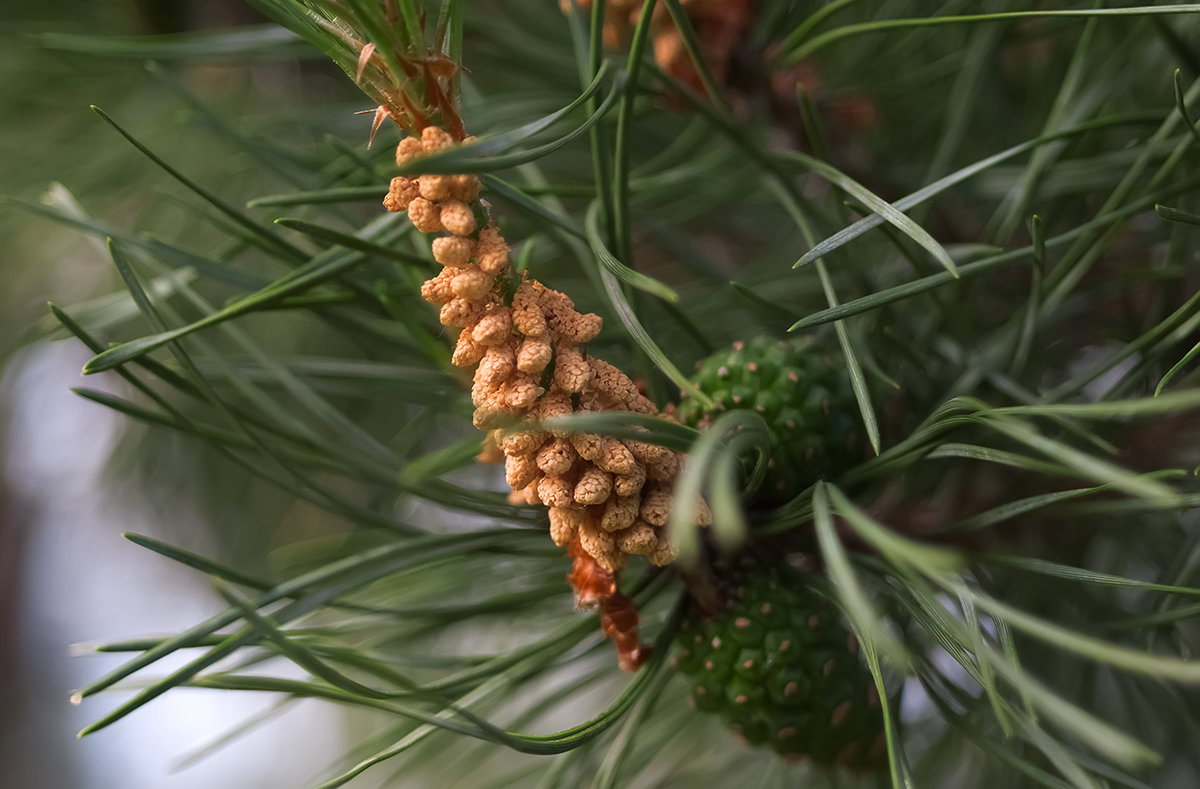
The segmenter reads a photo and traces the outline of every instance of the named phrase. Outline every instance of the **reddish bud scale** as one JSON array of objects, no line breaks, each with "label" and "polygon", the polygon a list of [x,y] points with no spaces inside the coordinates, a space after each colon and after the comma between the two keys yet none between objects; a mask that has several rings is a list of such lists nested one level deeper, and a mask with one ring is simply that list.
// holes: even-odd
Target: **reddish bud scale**
[{"label": "reddish bud scale", "polygon": [[625,671],[636,671],[651,655],[650,647],[641,643],[638,632],[639,618],[636,607],[630,598],[618,592],[614,575],[603,568],[582,547],[577,536],[568,546],[568,555],[573,561],[572,569],[567,578],[575,592],[577,606],[581,608],[596,608],[600,610],[602,631],[613,640],[617,648],[619,666]]}]

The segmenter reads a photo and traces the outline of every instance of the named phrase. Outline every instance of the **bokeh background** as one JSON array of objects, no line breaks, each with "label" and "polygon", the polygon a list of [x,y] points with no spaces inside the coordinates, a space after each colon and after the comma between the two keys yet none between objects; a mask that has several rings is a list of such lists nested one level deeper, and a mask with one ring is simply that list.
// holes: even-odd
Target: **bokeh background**
[{"label": "bokeh background", "polygon": [[[70,392],[71,386],[118,387],[107,375],[85,380],[79,370],[90,354],[79,342],[55,334],[46,304],[83,305],[115,290],[117,281],[102,238],[37,215],[37,205],[52,205],[120,230],[203,243],[210,229],[195,222],[192,208],[171,197],[170,180],[89,110],[96,104],[166,158],[232,201],[269,190],[269,174],[220,128],[219,117],[237,114],[242,145],[260,138],[318,140],[327,132],[366,135],[370,119],[352,114],[364,103],[335,68],[257,56],[253,42],[234,56],[181,64],[165,60],[156,72],[138,58],[78,53],[79,37],[176,34],[262,22],[241,0],[50,0],[38,3],[0,0],[0,266],[0,716],[0,786],[74,789],[301,785],[344,751],[343,730],[329,709],[299,709],[228,746],[217,759],[205,759],[207,746],[248,720],[277,713],[270,700],[201,691],[174,692],[131,719],[80,741],[74,734],[128,694],[108,694],[75,706],[71,692],[120,662],[121,655],[94,655],[86,645],[119,636],[176,632],[220,607],[205,578],[186,573],[120,537],[123,532],[141,533],[250,566],[288,536],[278,532],[286,500],[264,490],[246,505],[246,482],[166,433],[145,431]],[[310,111],[314,103],[330,108],[328,118]],[[306,523],[293,512],[289,524]]]},{"label": "bokeh background", "polygon": [[[79,370],[92,353],[57,330],[47,310],[48,300],[80,310],[113,308],[106,295],[122,289],[98,229],[177,241],[182,248],[211,249],[225,238],[171,180],[88,109],[96,104],[160,155],[236,206],[249,198],[293,188],[285,161],[272,168],[266,140],[300,158],[320,145],[364,142],[371,124],[364,98],[333,65],[248,38],[237,52],[180,62],[142,38],[143,58],[117,37],[196,33],[262,22],[241,0],[45,0],[40,3],[0,0],[0,328],[0,765],[0,787],[62,787],[66,789],[230,786],[245,789],[306,785],[342,756],[360,731],[331,706],[295,705],[276,721],[223,744],[247,724],[284,712],[270,698],[188,689],[173,691],[128,718],[80,742],[74,735],[130,693],[108,693],[74,706],[71,693],[122,661],[120,654],[96,654],[88,645],[123,636],[174,633],[225,607],[203,576],[187,572],[122,538],[124,531],[148,535],[240,568],[269,572],[288,544],[339,528],[326,517],[253,480],[189,440],[140,426],[70,392],[72,387],[121,390],[114,376],[81,377]],[[995,151],[1021,137],[997,133],[998,140],[979,140],[976,154]],[[40,205],[77,217],[76,228],[38,213]],[[904,135],[925,133],[892,125],[895,148],[904,149]],[[994,192],[1002,195],[1016,172],[998,175]],[[1169,85],[1161,80],[1159,105],[1169,103]],[[1058,72],[1070,54],[1053,52]],[[847,159],[864,153],[848,145]],[[1014,72],[1033,65],[1008,63]],[[1018,122],[1033,125],[1040,113]],[[1180,788],[1192,779],[1181,771]]]}]

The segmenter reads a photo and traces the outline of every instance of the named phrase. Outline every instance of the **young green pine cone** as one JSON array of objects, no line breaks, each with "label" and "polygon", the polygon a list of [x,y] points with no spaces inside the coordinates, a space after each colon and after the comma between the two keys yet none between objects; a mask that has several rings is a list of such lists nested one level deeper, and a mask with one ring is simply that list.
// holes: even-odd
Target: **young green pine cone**
[{"label": "young green pine cone", "polygon": [[715,409],[705,409],[696,399],[684,399],[678,413],[688,425],[703,429],[723,411],[738,409],[753,410],[762,416],[771,431],[771,451],[767,472],[756,499],[764,503],[778,503],[788,500],[819,479],[835,475],[865,459],[866,442],[861,438],[861,421],[858,404],[839,357],[809,338],[784,340],[759,337],[715,353],[701,362],[692,381],[715,402]]},{"label": "young green pine cone", "polygon": [[887,755],[880,702],[872,676],[861,661],[854,636],[841,624],[840,610],[817,592],[806,574],[787,568],[745,564],[731,574],[725,607],[708,619],[695,610],[690,611],[677,637],[676,667],[691,680],[692,699],[698,709],[719,714],[741,738],[754,745],[765,745],[791,760],[810,759],[817,764],[869,769],[881,766]]}]

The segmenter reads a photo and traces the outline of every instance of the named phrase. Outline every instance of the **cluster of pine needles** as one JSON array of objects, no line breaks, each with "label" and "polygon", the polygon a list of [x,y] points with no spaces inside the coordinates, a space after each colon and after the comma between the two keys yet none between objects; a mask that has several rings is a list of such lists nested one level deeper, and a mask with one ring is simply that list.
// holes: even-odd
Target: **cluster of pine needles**
[{"label": "cluster of pine needles", "polygon": [[[91,709],[104,690],[137,689],[84,731],[95,733],[181,686],[271,694],[279,715],[303,698],[359,710],[366,737],[319,785],[506,786],[1163,786],[1200,777],[1200,665],[1190,660],[1200,608],[1200,362],[1200,8],[1098,2],[769,0],[746,4],[744,41],[719,73],[708,67],[684,2],[661,0],[692,58],[694,81],[658,67],[642,24],[622,51],[603,46],[603,1],[563,14],[553,3],[395,0],[249,0],[276,25],[145,40],[47,37],[43,45],[108,57],[153,57],[167,64],[219,57],[332,59],[369,96],[350,137],[308,143],[242,131],[237,117],[212,117],[206,127],[289,188],[243,202],[207,179],[204,163],[166,161],[118,116],[95,114],[175,181],[195,220],[216,233],[189,247],[107,223],[59,189],[27,209],[103,239],[125,289],[93,302],[51,307],[57,326],[95,353],[83,372],[121,378],[118,390],[81,387],[78,395],[191,441],[246,477],[241,496],[274,487],[303,509],[319,537],[280,548],[271,564],[216,561],[142,535],[128,539],[211,579],[227,608],[180,634],[99,645],[129,660],[78,693]],[[792,333],[823,337],[852,380],[871,459],[814,483],[774,509],[743,506],[737,457],[755,449],[736,428],[702,433],[675,424],[594,413],[576,426],[690,452],[681,487],[710,497],[713,530],[673,523],[685,570],[713,550],[790,534],[810,546],[884,696],[889,755],[882,777],[819,770],[738,745],[717,722],[687,708],[685,689],[667,662],[684,601],[683,572],[631,564],[621,583],[639,607],[654,656],[634,675],[620,673],[593,615],[572,611],[566,559],[548,538],[545,509],[509,504],[501,475],[474,462],[482,444],[449,338],[418,290],[435,269],[427,238],[379,206],[396,169],[394,123],[460,128],[479,139],[421,162],[421,172],[474,173],[513,250],[512,263],[607,319],[592,349],[640,381],[658,406],[677,401],[697,360],[735,340]],[[153,68],[192,112],[206,111],[169,66]],[[187,657],[165,676],[153,675],[160,659]]]}]

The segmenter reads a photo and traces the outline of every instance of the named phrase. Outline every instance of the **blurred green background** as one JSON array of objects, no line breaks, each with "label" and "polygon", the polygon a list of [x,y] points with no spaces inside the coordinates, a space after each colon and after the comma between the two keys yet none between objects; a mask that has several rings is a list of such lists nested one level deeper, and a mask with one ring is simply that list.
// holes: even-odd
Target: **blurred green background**
[{"label": "blurred green background", "polygon": [[[76,215],[79,224],[145,239],[166,238],[187,249],[215,249],[229,238],[210,214],[88,109],[94,103],[164,158],[232,204],[297,187],[279,154],[317,161],[316,147],[363,142],[370,127],[367,102],[340,71],[300,44],[292,50],[249,37],[237,52],[174,61],[143,38],[144,59],[110,37],[194,33],[261,22],[242,0],[54,0],[38,4],[0,0],[0,220],[2,294],[0,298],[0,438],[4,463],[0,481],[0,756],[6,768],[0,787],[276,787],[306,785],[347,750],[350,736],[332,707],[304,709],[239,740],[214,759],[196,761],[208,744],[271,707],[249,695],[181,689],[80,743],[73,734],[121,699],[116,693],[76,708],[68,703],[72,691],[121,661],[120,655],[72,657],[68,646],[127,635],[176,632],[224,607],[202,576],[190,574],[120,538],[121,531],[143,533],[251,571],[279,545],[339,528],[326,517],[257,482],[194,442],[138,426],[68,391],[85,383],[78,371],[91,354],[75,340],[63,342],[47,312],[47,300],[84,310],[122,289],[101,236],[39,215],[39,205]],[[964,160],[987,155],[1037,133],[1057,87],[1048,79],[1040,94],[984,103],[941,157],[899,156],[877,167],[879,151],[926,151],[930,127],[883,116],[874,137],[845,142],[841,164],[882,193],[897,193],[949,171],[957,142]],[[882,88],[881,114],[911,104],[918,115],[943,96],[954,72],[931,53],[932,68],[894,75],[886,57],[834,75],[850,93],[860,83]],[[1037,70],[1060,77],[1072,51],[1035,41],[985,77],[989,92],[1035,82]],[[980,237],[979,217],[959,205],[940,206],[927,219],[940,240],[968,243]],[[472,85],[538,91],[545,70],[535,62],[523,72],[480,69]],[[1172,106],[1162,54],[1128,64],[1130,85],[1144,68],[1157,94],[1138,98],[1159,108]],[[498,102],[478,128],[502,127],[543,114],[517,102]],[[973,187],[990,200],[1008,194],[1022,170],[998,168]],[[295,340],[264,321],[254,330],[280,348]],[[963,310],[956,322],[989,321],[1008,313]],[[739,337],[745,326],[714,320],[713,332]],[[688,221],[708,207],[667,205]],[[111,375],[87,379],[92,388],[120,387]],[[562,28],[551,3],[542,26]],[[556,74],[573,94],[575,76]],[[1079,30],[1074,21],[1051,32]],[[1063,189],[1089,188],[1072,179]]]},{"label": "blurred green background", "polygon": [[[6,766],[0,786],[76,789],[215,786],[269,787],[302,784],[345,748],[329,710],[305,710],[235,745],[227,755],[177,772],[210,741],[266,708],[260,700],[192,692],[161,702],[135,721],[79,742],[74,736],[98,710],[69,704],[72,691],[119,661],[119,656],[73,656],[70,646],[116,635],[177,631],[218,607],[205,579],[180,572],[118,536],[127,530],[155,536],[208,553],[252,562],[278,535],[273,533],[286,500],[263,490],[251,508],[238,493],[248,483],[216,464],[196,475],[197,451],[169,435],[149,433],[70,393],[89,354],[77,341],[56,342],[46,302],[77,305],[112,292],[119,284],[101,238],[38,215],[36,207],[46,203],[115,229],[200,244],[220,236],[195,220],[195,209],[163,191],[170,180],[92,113],[88,105],[98,105],[170,161],[233,201],[280,186],[246,151],[255,139],[311,141],[331,131],[366,134],[370,122],[352,114],[365,103],[334,67],[257,56],[253,42],[233,58],[215,57],[149,69],[141,59],[78,53],[79,36],[142,36],[234,27],[263,21],[240,0],[53,0],[37,4],[0,1],[0,232],[5,249],[0,261],[0,434],[4,470],[0,477],[0,761]],[[240,120],[235,134],[218,120],[233,114]],[[329,118],[311,112],[313,102],[329,109]],[[118,441],[138,451],[111,454]],[[88,380],[89,387],[115,387],[112,381]]]}]

